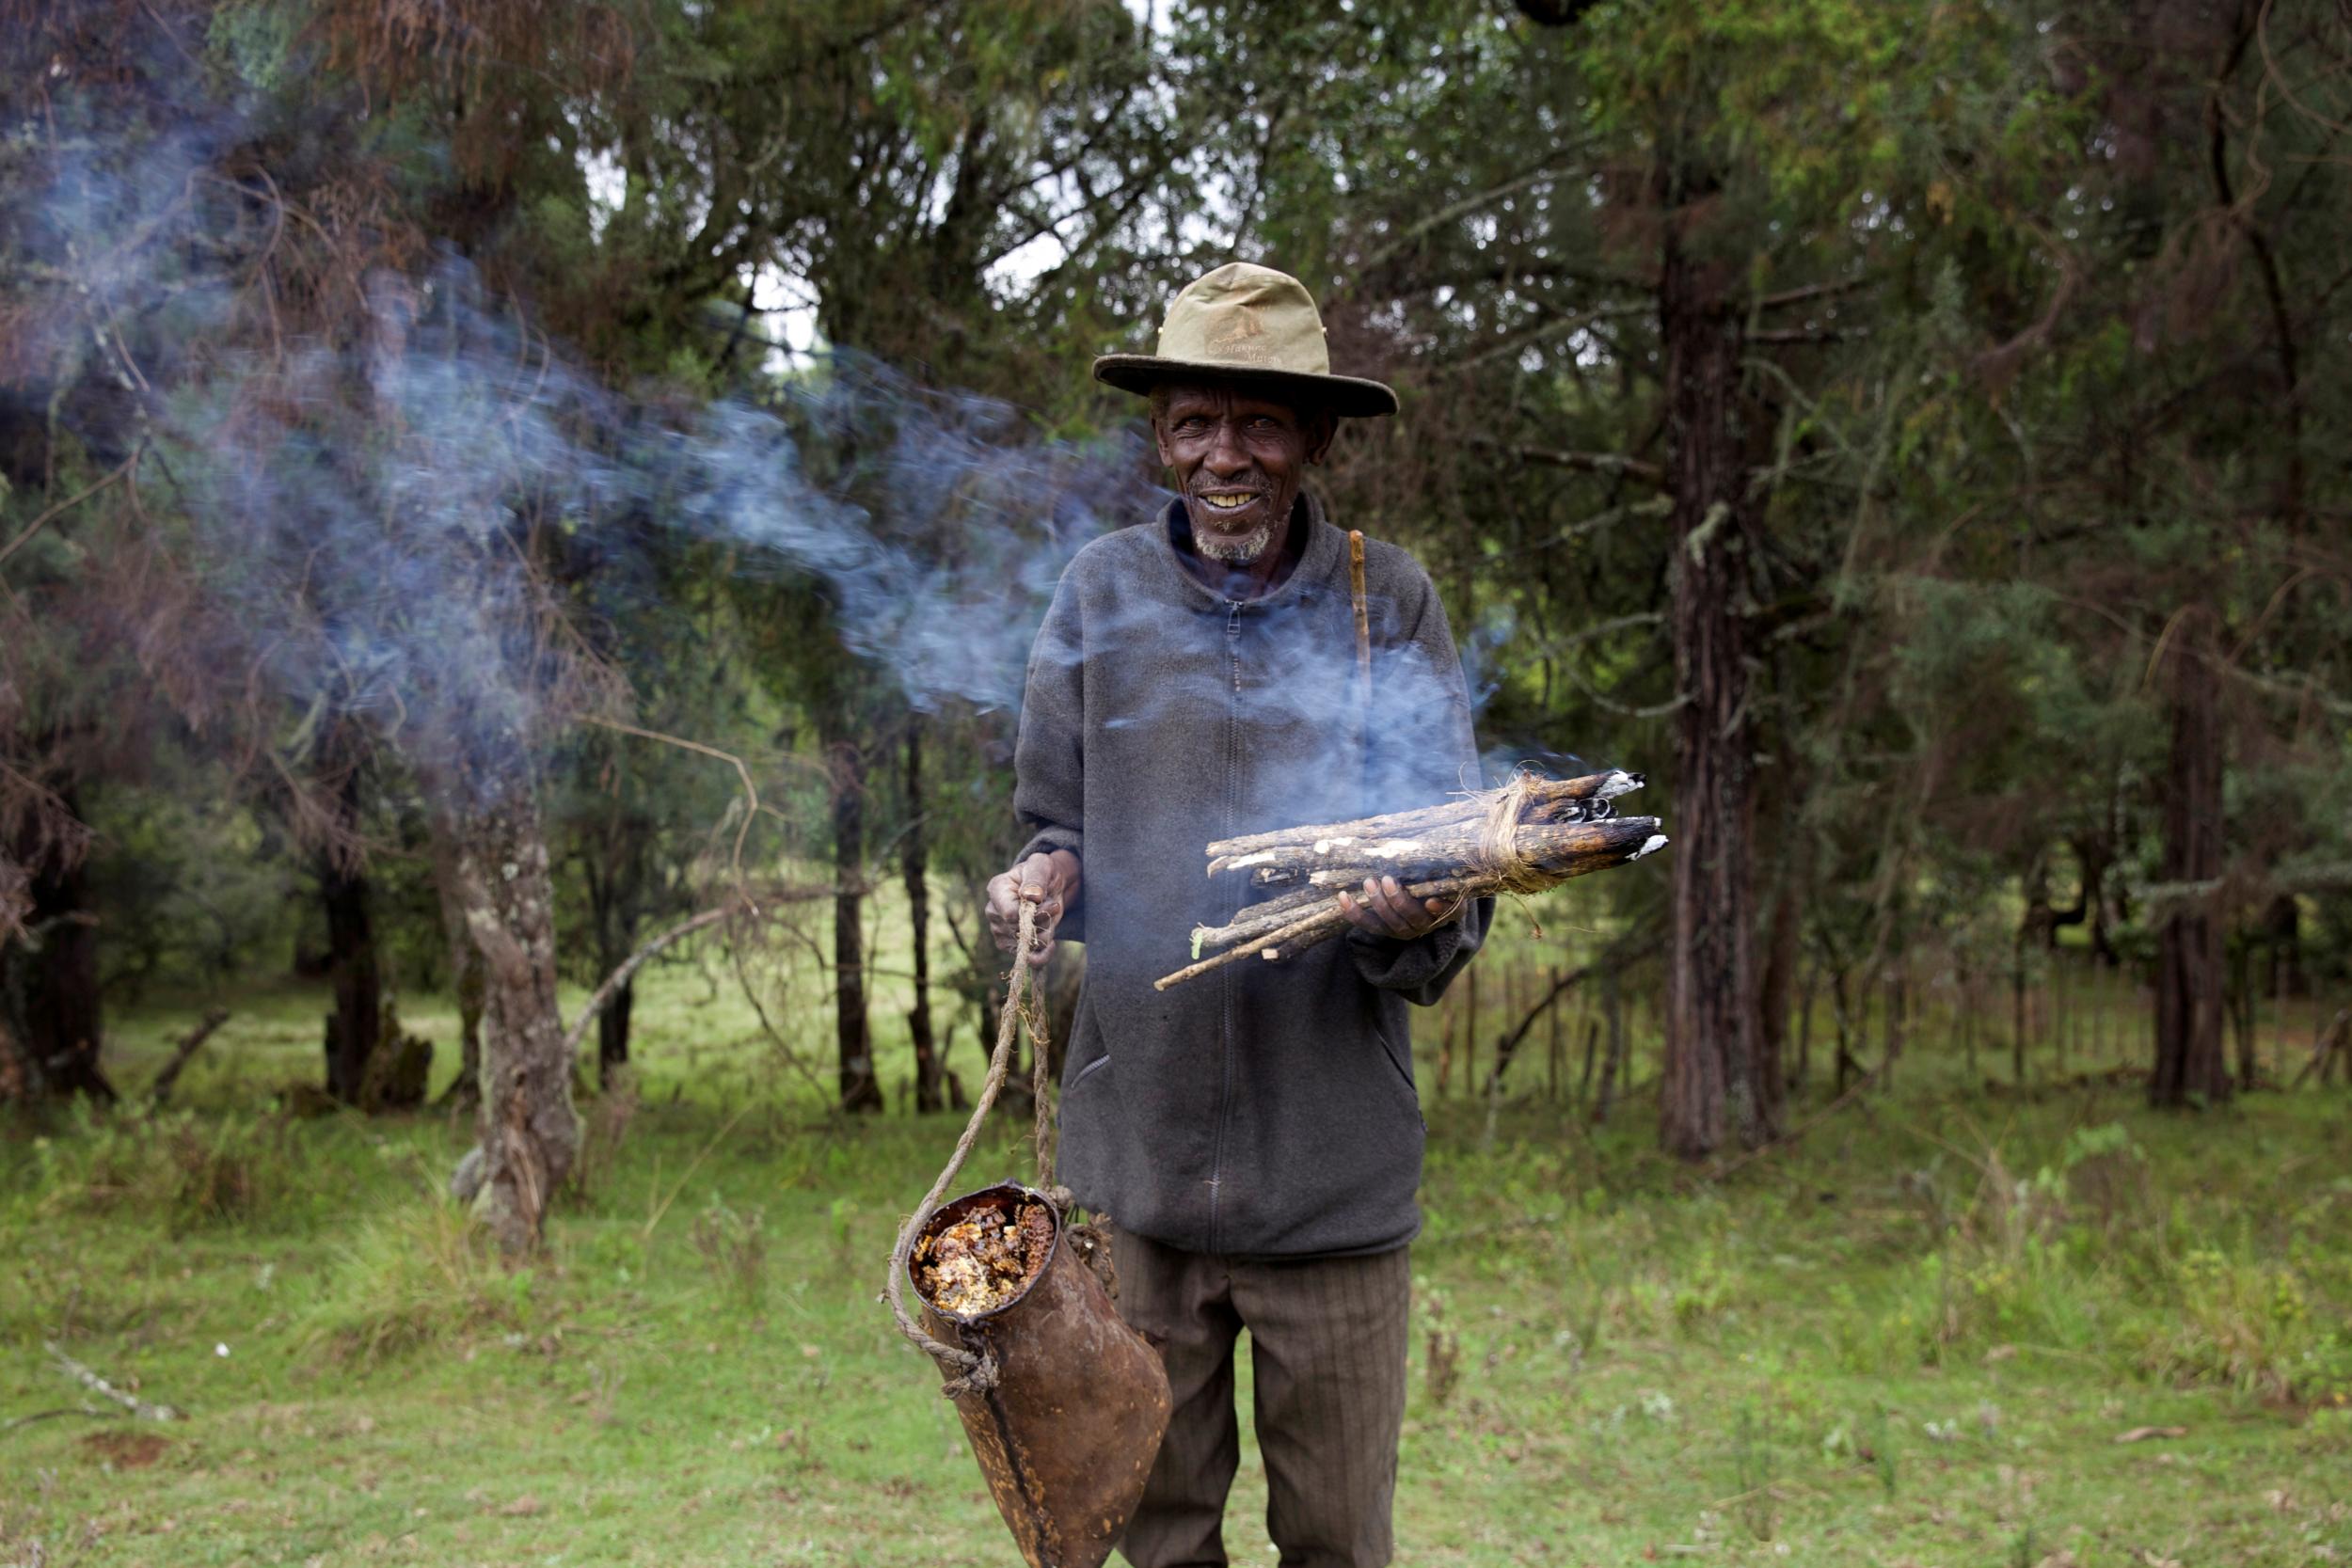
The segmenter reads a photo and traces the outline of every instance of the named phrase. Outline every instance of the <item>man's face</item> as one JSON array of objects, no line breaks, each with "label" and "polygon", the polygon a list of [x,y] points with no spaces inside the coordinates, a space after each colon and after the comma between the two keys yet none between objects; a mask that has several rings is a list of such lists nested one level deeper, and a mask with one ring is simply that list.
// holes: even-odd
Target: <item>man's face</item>
[{"label": "man's face", "polygon": [[1335,422],[1327,412],[1307,410],[1261,390],[1198,385],[1168,388],[1153,425],[1158,451],[1187,507],[1196,548],[1205,557],[1239,565],[1252,563],[1279,539],[1290,516],[1306,467],[1321,462],[1331,441]]}]

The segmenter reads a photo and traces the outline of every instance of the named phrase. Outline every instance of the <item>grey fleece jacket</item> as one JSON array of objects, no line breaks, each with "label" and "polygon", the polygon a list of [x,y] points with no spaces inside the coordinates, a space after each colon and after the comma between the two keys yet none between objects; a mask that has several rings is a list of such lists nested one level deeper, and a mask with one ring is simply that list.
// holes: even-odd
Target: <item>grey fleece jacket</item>
[{"label": "grey fleece jacket", "polygon": [[1404,1245],[1416,1232],[1424,1127],[1413,1081],[1406,1003],[1432,1004],[1478,947],[1492,909],[1486,901],[1410,943],[1357,932],[1277,961],[1244,960],[1159,993],[1152,981],[1189,963],[1192,927],[1223,923],[1262,895],[1243,873],[1206,877],[1206,843],[1239,834],[1428,804],[1480,782],[1460,662],[1434,584],[1405,550],[1368,541],[1366,569],[1375,688],[1369,748],[1361,742],[1345,535],[1304,495],[1291,527],[1307,531],[1303,556],[1285,581],[1257,600],[1221,599],[1184,567],[1190,534],[1182,505],[1087,546],[1063,575],[1031,654],[1018,736],[1016,810],[1034,833],[1023,853],[1066,847],[1082,861],[1082,889],[1059,933],[1086,943],[1088,963],[1062,1080],[1060,1176],[1080,1201],[1133,1231],[1186,1250],[1264,1258],[1373,1253]]}]

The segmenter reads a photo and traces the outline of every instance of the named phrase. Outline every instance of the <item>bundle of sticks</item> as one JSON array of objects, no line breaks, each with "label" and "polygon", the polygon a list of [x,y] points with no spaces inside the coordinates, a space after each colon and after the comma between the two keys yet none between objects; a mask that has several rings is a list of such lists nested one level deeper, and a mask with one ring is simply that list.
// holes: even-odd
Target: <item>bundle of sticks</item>
[{"label": "bundle of sticks", "polygon": [[[1284,890],[1242,911],[1229,925],[1194,928],[1192,964],[1154,982],[1161,990],[1252,955],[1273,961],[1319,943],[1350,928],[1337,895],[1373,877],[1394,876],[1410,897],[1467,900],[1501,892],[1537,893],[1572,878],[1630,863],[1668,844],[1655,816],[1616,816],[1611,801],[1644,785],[1643,775],[1614,770],[1573,779],[1551,780],[1522,772],[1499,789],[1470,792],[1438,805],[1337,824],[1302,826],[1208,844],[1208,874],[1248,870],[1255,884]],[[1222,949],[1202,959],[1203,948]]]}]

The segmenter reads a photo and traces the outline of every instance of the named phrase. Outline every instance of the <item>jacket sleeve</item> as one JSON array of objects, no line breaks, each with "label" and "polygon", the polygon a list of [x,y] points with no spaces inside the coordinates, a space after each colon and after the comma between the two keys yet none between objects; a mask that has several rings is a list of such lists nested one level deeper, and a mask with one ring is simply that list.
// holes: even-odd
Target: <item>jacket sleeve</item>
[{"label": "jacket sleeve", "polygon": [[[1377,722],[1367,759],[1366,798],[1377,811],[1431,805],[1465,789],[1482,786],[1466,681],[1441,601],[1423,570],[1404,552],[1388,547],[1396,635],[1384,642],[1375,665]],[[1469,901],[1454,918],[1410,942],[1352,929],[1345,938],[1360,976],[1373,986],[1399,993],[1419,1006],[1432,1006],[1480,948],[1492,917],[1492,898]]]},{"label": "jacket sleeve", "polygon": [[[1063,577],[1035,641],[1026,670],[1016,744],[1014,810],[1028,836],[1015,862],[1038,853],[1067,849],[1083,861],[1084,745],[1084,655],[1083,620],[1069,576]],[[1057,933],[1060,939],[1085,941],[1085,903],[1083,883],[1077,900],[1066,909]]]}]

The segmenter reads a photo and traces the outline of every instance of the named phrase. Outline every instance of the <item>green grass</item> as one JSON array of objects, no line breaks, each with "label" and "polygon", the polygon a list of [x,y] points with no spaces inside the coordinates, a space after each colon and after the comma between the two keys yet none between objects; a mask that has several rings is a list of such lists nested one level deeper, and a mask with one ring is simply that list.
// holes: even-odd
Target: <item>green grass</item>
[{"label": "green grass", "polygon": [[[1677,1559],[1819,1564],[2305,1564],[2351,1557],[2352,1158],[2344,1091],[2261,1094],[2203,1118],[2153,1116],[2127,1083],[1993,1096],[1968,1085],[1951,1049],[1915,1037],[1896,1091],[1854,1103],[1719,1181],[1655,1156],[1646,1097],[1597,1131],[1555,1102],[1435,1099],[1399,1508],[1400,1561],[1416,1564],[1617,1564]],[[642,1105],[585,1104],[605,1131],[592,1190],[562,1204],[543,1264],[508,1273],[436,1195],[469,1132],[441,1117],[282,1120],[265,1110],[273,1087],[314,1072],[320,994],[294,987],[250,996],[183,1083],[187,1111],[155,1124],[73,1117],[0,1147],[0,1422],[81,1402],[42,1341],[190,1415],[162,1427],[68,1414],[0,1429],[0,1560],[17,1563],[994,1564],[1015,1561],[930,1368],[898,1340],[875,1295],[895,1222],[933,1175],[958,1131],[949,1118],[829,1121],[732,992],[683,966],[660,973],[641,1006]],[[119,1079],[142,1085],[186,1013],[169,998],[117,1020]],[[1228,1519],[1236,1561],[1270,1565],[1254,1448]],[[982,1144],[968,1184],[1025,1168],[1009,1122]],[[789,1014],[813,1057],[828,1036],[820,1008]],[[410,1024],[442,1031],[447,1014],[414,997]]]}]

